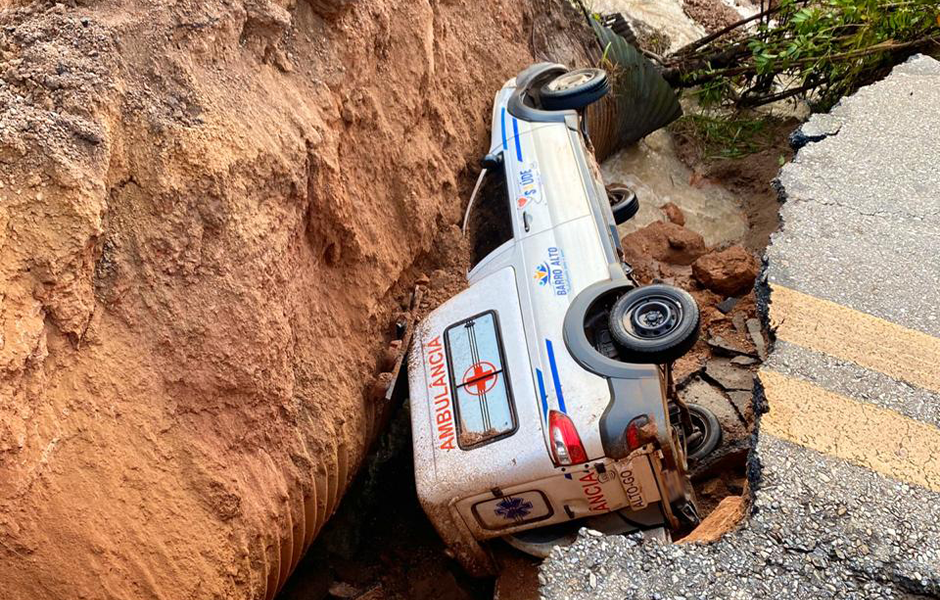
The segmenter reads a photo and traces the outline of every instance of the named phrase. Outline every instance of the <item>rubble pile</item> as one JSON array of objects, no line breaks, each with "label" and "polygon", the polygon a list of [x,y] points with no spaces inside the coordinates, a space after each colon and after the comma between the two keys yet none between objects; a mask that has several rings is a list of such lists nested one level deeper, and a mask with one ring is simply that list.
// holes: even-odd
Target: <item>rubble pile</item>
[{"label": "rubble pile", "polygon": [[684,227],[685,218],[680,207],[670,203],[662,207],[665,218],[624,236],[622,240],[626,262],[634,268],[634,275],[641,284],[660,282],[678,286],[690,292],[699,304],[701,315],[700,339],[689,353],[674,364],[674,378],[678,394],[684,401],[701,405],[711,410],[718,418],[723,430],[723,442],[719,450],[693,469],[693,477],[699,484],[699,499],[704,512],[710,512],[723,498],[739,496],[745,491],[744,465],[749,447],[750,431],[754,421],[753,390],[754,373],[765,355],[767,342],[757,315],[754,285],[759,269],[758,259],[739,243],[724,247],[707,247],[699,234]]}]

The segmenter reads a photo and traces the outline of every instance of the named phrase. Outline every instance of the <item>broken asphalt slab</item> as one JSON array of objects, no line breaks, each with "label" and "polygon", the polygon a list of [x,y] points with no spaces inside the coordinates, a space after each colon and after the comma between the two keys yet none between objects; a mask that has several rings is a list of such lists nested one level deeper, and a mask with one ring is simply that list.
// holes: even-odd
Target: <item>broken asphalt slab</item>
[{"label": "broken asphalt slab", "polygon": [[940,375],[936,367],[940,353],[940,266],[935,253],[940,244],[940,137],[940,62],[920,55],[895,68],[889,77],[846,98],[826,117],[814,117],[806,127],[802,149],[780,175],[783,229],[773,236],[764,275],[771,322],[777,333],[776,345],[759,374],[762,415],[748,470],[754,495],[750,514],[740,528],[712,544],[662,545],[632,537],[582,537],[571,548],[555,549],[541,568],[542,594],[547,599],[814,598],[911,598],[940,595]]},{"label": "broken asphalt slab", "polygon": [[707,361],[704,374],[706,378],[710,380],[726,391],[732,391],[753,390],[753,374],[745,369],[733,365],[731,360],[720,358],[713,358]]}]

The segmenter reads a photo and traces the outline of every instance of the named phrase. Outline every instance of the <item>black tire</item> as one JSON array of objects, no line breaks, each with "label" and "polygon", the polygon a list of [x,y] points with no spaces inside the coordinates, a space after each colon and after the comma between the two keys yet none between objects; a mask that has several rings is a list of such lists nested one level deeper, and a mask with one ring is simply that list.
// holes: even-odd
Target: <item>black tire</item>
[{"label": "black tire", "polygon": [[608,93],[610,86],[607,74],[603,69],[585,68],[566,72],[550,80],[541,87],[539,94],[539,98],[542,108],[549,110],[579,110],[599,100]]},{"label": "black tire", "polygon": [[616,301],[610,312],[609,322],[611,333],[620,350],[620,358],[623,362],[645,364],[663,364],[672,362],[690,350],[698,338],[699,326],[699,310],[695,301],[689,293],[676,287],[664,284],[655,284],[634,289],[626,293]]},{"label": "black tire", "polygon": [[701,460],[718,448],[722,439],[722,431],[719,421],[712,411],[702,406],[689,403],[688,407],[694,431],[688,433],[687,440],[687,461],[696,462]]},{"label": "black tire", "polygon": [[635,216],[639,209],[639,202],[634,192],[626,186],[613,184],[606,187],[607,192],[616,225],[622,224],[634,216]]}]

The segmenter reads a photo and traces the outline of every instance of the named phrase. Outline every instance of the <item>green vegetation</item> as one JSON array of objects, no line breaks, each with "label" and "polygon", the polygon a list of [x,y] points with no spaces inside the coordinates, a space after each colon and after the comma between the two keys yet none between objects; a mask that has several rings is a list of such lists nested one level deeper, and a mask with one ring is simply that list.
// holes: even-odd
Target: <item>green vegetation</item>
[{"label": "green vegetation", "polygon": [[940,4],[935,0],[781,0],[776,6],[693,43],[665,58],[666,78],[675,86],[687,87],[698,86],[697,94],[702,105],[728,104],[754,106],[797,95],[806,95],[818,108],[826,109],[844,96],[882,76],[895,64],[914,52],[940,50]]},{"label": "green vegetation", "polygon": [[770,120],[764,115],[752,118],[739,114],[718,114],[714,115],[702,114],[688,114],[673,122],[669,127],[670,132],[677,137],[683,137],[698,147],[700,157],[705,160],[720,159],[737,159],[761,151],[772,146],[777,134],[769,125]]}]

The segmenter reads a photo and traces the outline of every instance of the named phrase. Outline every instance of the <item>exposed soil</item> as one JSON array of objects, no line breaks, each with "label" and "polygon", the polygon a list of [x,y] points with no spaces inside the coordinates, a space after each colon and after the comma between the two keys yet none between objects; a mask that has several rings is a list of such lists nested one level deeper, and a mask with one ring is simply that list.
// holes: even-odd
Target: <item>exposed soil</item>
[{"label": "exposed soil", "polygon": [[[285,598],[485,598],[494,583],[468,580],[450,559],[415,501],[407,412],[400,411],[335,518],[323,529],[390,414],[373,393],[394,356],[394,327],[418,283],[427,287],[422,313],[459,291],[470,255],[457,226],[485,144],[493,91],[520,68],[538,59],[584,65],[585,35],[567,3],[542,0],[445,3],[265,0],[53,2],[0,1],[0,579],[5,598],[177,598],[271,598],[299,562],[301,574],[284,589]],[[743,297],[726,315],[714,308],[725,299],[695,282],[691,266],[649,263],[637,269],[691,288],[703,307],[703,341],[676,368],[684,388],[706,377],[705,364],[718,338],[731,355],[757,352],[738,324],[753,315],[753,298]],[[776,202],[759,189],[777,172],[777,149],[754,161],[722,165],[697,161],[692,143],[682,150],[695,171],[740,193],[752,225],[744,245],[758,251],[776,226]],[[741,491],[736,479],[723,475],[700,486],[706,503]],[[531,574],[522,573],[519,586],[532,585]]]},{"label": "exposed soil", "polygon": [[702,25],[708,33],[713,33],[726,27],[742,19],[737,11],[725,4],[720,0],[682,0],[683,11],[693,20]]},{"label": "exposed soil", "polygon": [[455,271],[446,251],[462,212],[467,174],[484,151],[493,91],[520,68],[540,58],[580,64],[584,42],[566,3],[491,1],[485,11],[466,1],[441,3],[266,0],[54,2],[0,1],[0,554],[0,579],[5,598],[265,598],[275,594],[338,503],[383,419],[371,392],[387,361],[394,323],[421,274],[431,273],[445,290]]}]

